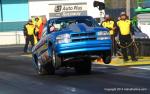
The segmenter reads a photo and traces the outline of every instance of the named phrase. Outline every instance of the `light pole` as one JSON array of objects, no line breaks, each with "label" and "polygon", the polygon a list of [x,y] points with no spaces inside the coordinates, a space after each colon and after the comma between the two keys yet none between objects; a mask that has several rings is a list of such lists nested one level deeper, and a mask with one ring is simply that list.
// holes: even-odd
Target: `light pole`
[{"label": "light pole", "polygon": [[130,0],[126,0],[126,12],[130,19]]}]

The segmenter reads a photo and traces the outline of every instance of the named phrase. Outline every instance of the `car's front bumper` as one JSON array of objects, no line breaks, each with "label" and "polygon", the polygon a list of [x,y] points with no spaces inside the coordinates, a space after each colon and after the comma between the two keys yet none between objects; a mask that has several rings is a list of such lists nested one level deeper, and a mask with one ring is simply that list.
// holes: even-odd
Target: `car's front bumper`
[{"label": "car's front bumper", "polygon": [[55,48],[57,55],[69,54],[76,53],[81,53],[79,52],[83,53],[86,52],[84,53],[89,52],[95,52],[100,51],[111,50],[111,44],[112,44],[111,40],[92,40],[94,41],[90,41],[76,42],[64,44],[57,44],[55,45],[56,47],[55,46],[56,50]]}]

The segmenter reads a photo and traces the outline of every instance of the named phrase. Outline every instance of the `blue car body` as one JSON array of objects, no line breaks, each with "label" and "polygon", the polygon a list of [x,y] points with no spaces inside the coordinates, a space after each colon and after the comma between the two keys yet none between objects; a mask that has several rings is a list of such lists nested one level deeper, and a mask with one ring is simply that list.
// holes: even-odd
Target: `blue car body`
[{"label": "blue car body", "polygon": [[[107,59],[106,57],[110,56],[109,57],[109,61],[105,61],[108,63],[109,62],[110,64],[111,56],[111,44],[112,44],[108,30],[108,29],[100,27],[98,24],[92,17],[88,16],[74,16],[72,17],[67,17],[51,19],[48,21],[46,26],[45,27],[45,31],[43,31],[43,36],[39,42],[35,46],[32,51],[33,55],[34,64],[37,65],[38,62],[36,61],[40,61],[42,65],[43,64],[47,63],[48,61],[53,62],[53,59],[58,59],[59,57],[59,62],[58,60],[54,60],[57,61],[54,63],[57,63],[52,65],[57,68],[62,66],[63,64],[61,63],[68,61],[71,63],[71,61],[79,59],[86,57],[86,58],[90,58],[90,60],[93,60],[100,57],[105,57],[102,59]],[[61,21],[66,22],[65,25],[63,24],[62,26],[65,26],[62,28],[60,28],[54,32],[51,32],[50,29],[54,24],[58,25],[59,22],[61,24]],[[74,23],[69,25],[66,25],[67,21],[69,24],[69,21],[74,21]]]},{"label": "blue car body", "polygon": [[[65,29],[61,31],[58,33],[52,33],[49,37],[49,41],[51,41],[52,42],[57,54],[60,55],[72,53],[84,52],[89,51],[97,51],[110,50],[111,48],[111,42],[110,38],[106,40],[97,40],[98,36],[99,37],[96,33],[99,31],[107,31],[107,29],[103,28],[95,28],[97,29],[93,28],[92,29],[90,28],[89,30],[85,28],[87,27],[82,27],[82,24],[79,24],[77,25],[79,29],[83,29],[83,28],[87,30],[83,31],[85,30],[78,32],[74,31],[70,31],[70,27],[69,29]],[[59,35],[64,34],[66,33],[71,35],[71,42],[69,43],[64,43],[56,44],[56,37]],[[108,35],[107,37],[109,37]]]}]

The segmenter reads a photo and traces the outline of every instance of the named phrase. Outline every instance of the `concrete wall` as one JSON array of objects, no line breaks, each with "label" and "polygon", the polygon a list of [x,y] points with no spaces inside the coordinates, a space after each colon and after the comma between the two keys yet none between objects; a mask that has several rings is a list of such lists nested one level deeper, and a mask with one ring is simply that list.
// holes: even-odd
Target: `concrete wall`
[{"label": "concrete wall", "polygon": [[6,45],[19,44],[24,44],[25,42],[23,34],[23,32],[19,31],[18,32],[14,31],[10,32],[0,32],[0,45]]}]

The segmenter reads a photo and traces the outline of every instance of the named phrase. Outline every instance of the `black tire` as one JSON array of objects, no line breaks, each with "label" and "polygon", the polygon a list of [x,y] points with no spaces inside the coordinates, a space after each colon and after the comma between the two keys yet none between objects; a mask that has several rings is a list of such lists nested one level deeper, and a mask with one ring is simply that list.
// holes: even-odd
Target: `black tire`
[{"label": "black tire", "polygon": [[39,75],[54,75],[55,73],[55,69],[53,65],[52,66],[52,62],[47,62],[47,63],[42,65],[39,61],[38,59],[37,66],[37,71]]},{"label": "black tire", "polygon": [[48,74],[53,75],[55,74],[55,69],[52,63],[53,62],[47,62],[49,63],[45,64],[45,68]]},{"label": "black tire", "polygon": [[53,66],[57,69],[61,66],[62,61],[61,57],[57,56],[54,50],[52,50],[52,62]]},{"label": "black tire", "polygon": [[104,63],[106,64],[110,64],[111,62],[111,51],[107,51],[103,53],[103,57],[102,58]]},{"label": "black tire", "polygon": [[85,60],[82,62],[76,62],[74,67],[76,72],[76,73],[81,74],[90,74],[91,72],[91,64],[92,66],[91,60]]}]

